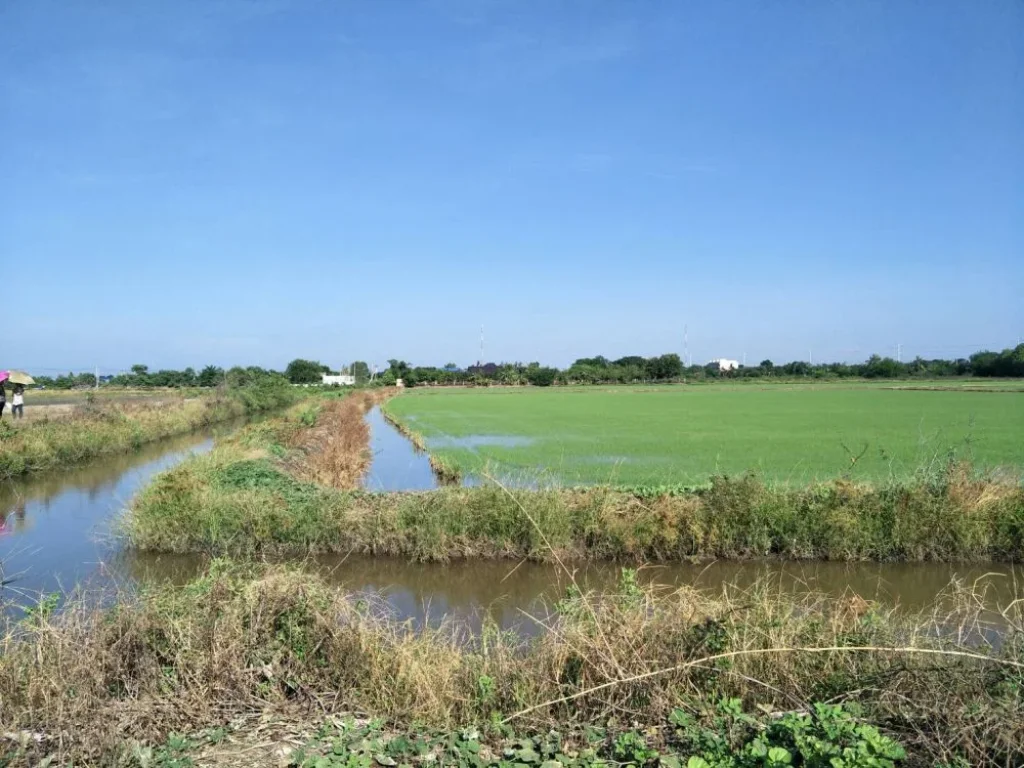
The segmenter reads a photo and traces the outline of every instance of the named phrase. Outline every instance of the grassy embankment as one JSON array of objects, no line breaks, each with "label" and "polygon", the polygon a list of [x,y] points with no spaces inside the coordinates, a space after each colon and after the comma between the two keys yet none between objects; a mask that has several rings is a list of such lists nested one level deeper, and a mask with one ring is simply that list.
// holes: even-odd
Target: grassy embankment
[{"label": "grassy embankment", "polygon": [[[473,766],[517,763],[534,768],[553,758],[568,768],[611,763],[657,766],[765,766],[786,764],[780,752],[769,762],[767,748],[785,749],[794,765],[887,766],[906,750],[909,765],[1019,764],[1024,755],[1024,650],[1020,609],[1002,614],[1005,633],[998,648],[980,641],[987,622],[982,595],[955,589],[935,609],[918,614],[888,612],[858,599],[830,600],[817,595],[784,596],[767,587],[709,595],[689,588],[672,591],[639,588],[629,571],[616,592],[598,596],[571,591],[546,621],[552,630],[530,641],[489,627],[473,640],[456,624],[416,632],[299,569],[214,563],[208,573],[182,588],[158,587],[100,610],[76,603],[57,615],[40,609],[6,631],[0,651],[0,763],[30,765],[50,754],[58,764],[183,765],[194,742],[168,734],[206,732],[201,745],[219,741],[240,751],[234,765],[282,765],[273,723],[296,723],[307,734],[336,712],[382,719],[363,730],[324,731],[306,747],[313,758],[294,752],[292,763],[336,767],[399,763]],[[259,724],[252,732],[230,733],[232,723]],[[373,728],[411,736],[392,743]],[[540,739],[511,743],[514,734]]]},{"label": "grassy embankment", "polygon": [[214,423],[256,412],[282,407],[296,401],[302,394],[287,384],[268,383],[212,393],[190,399],[180,396],[173,400],[120,402],[98,399],[85,401],[73,414],[60,419],[19,422],[0,421],[0,477],[10,477],[32,472],[49,470],[101,455],[128,452],[147,442],[193,430]]},{"label": "grassy embankment", "polygon": [[944,463],[951,454],[985,470],[1002,470],[1020,480],[1024,473],[1024,394],[1011,392],[913,391],[840,385],[807,385],[743,386],[731,384],[699,387],[623,387],[414,390],[386,403],[386,414],[451,472],[478,473],[487,468],[496,473],[542,483],[639,485],[704,483],[711,475],[738,475],[752,470],[774,482],[803,485],[842,476],[873,483],[912,479],[922,467]]},{"label": "grassy embankment", "polygon": [[[268,552],[300,554],[327,551],[398,555],[427,560],[469,556],[551,559],[555,557],[613,558],[634,561],[769,557],[805,559],[903,561],[1009,561],[1024,558],[1024,487],[1015,482],[976,474],[963,464],[951,461],[915,478],[872,485],[841,480],[798,487],[770,483],[752,475],[714,478],[707,487],[688,492],[626,490],[603,487],[568,490],[506,490],[500,487],[449,488],[431,492],[373,494],[349,490],[361,472],[342,472],[349,482],[330,482],[331,475],[302,465],[318,458],[330,467],[332,451],[309,451],[298,447],[324,444],[316,435],[316,417],[293,416],[257,424],[219,443],[210,454],[193,457],[157,478],[134,502],[124,522],[129,544],[140,550],[245,554]],[[361,426],[361,413],[369,405],[350,401],[352,416]],[[365,449],[357,448],[356,460],[365,461]]]}]

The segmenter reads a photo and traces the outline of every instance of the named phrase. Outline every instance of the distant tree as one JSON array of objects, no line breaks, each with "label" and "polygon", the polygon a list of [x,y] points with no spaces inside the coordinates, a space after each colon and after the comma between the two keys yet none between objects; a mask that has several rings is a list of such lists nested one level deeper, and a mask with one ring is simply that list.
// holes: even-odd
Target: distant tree
[{"label": "distant tree", "polygon": [[977,376],[995,376],[996,364],[999,356],[998,353],[986,350],[970,355],[970,364],[972,373]]},{"label": "distant tree", "polygon": [[321,382],[323,374],[329,371],[329,368],[318,361],[307,360],[303,359],[295,359],[288,364],[285,373],[286,377],[294,384],[312,384]]},{"label": "distant tree", "polygon": [[766,359],[761,362],[759,366],[765,373],[770,374],[774,371],[774,363],[770,359]]},{"label": "distant tree", "polygon": [[500,366],[496,377],[499,383],[506,385],[519,385],[527,381],[525,372],[526,370],[523,366],[517,363],[505,363]]},{"label": "distant tree", "polygon": [[1020,343],[1014,348],[1004,352],[1002,356],[1005,360],[1005,370],[1002,375],[1017,377],[1024,377],[1024,343]]},{"label": "distant tree", "polygon": [[396,379],[406,377],[410,371],[410,367],[408,363],[404,361],[396,359],[389,359],[388,362],[390,371]]},{"label": "distant tree", "polygon": [[1024,344],[1019,344],[1014,348],[1005,350],[1001,353],[986,351],[980,352],[971,356],[970,361],[971,372],[976,376],[995,377],[1017,377],[1024,376]]},{"label": "distant tree", "polygon": [[226,385],[231,388],[236,388],[245,386],[250,383],[250,377],[246,369],[240,366],[234,366],[226,371],[224,379]]},{"label": "distant tree", "polygon": [[151,386],[162,387],[176,387],[181,385],[181,373],[173,370],[161,369],[149,375],[149,382]]},{"label": "distant tree", "polygon": [[141,364],[136,364],[131,366],[132,375],[128,379],[128,384],[132,386],[145,387],[151,385],[148,366]]},{"label": "distant tree", "polygon": [[864,376],[870,378],[895,378],[899,376],[902,369],[900,363],[893,359],[888,357],[882,358],[876,354],[871,356],[865,365]]},{"label": "distant tree", "polygon": [[362,385],[369,381],[371,373],[368,364],[363,361],[354,361],[351,366],[352,375],[354,376],[357,385]]},{"label": "distant tree", "polygon": [[646,362],[644,358],[639,356],[627,356],[614,361],[614,365],[624,367],[632,366],[633,367],[642,368]]},{"label": "distant tree", "polygon": [[557,369],[549,367],[527,367],[525,374],[526,379],[530,385],[544,387],[551,386],[554,382],[558,373]]},{"label": "distant tree", "polygon": [[658,380],[665,380],[675,378],[682,376],[683,368],[681,360],[678,354],[672,353],[648,359],[646,362],[647,371],[650,378]]},{"label": "distant tree", "polygon": [[222,368],[212,365],[206,365],[200,372],[196,378],[197,385],[201,387],[214,387],[223,382],[225,373]]}]

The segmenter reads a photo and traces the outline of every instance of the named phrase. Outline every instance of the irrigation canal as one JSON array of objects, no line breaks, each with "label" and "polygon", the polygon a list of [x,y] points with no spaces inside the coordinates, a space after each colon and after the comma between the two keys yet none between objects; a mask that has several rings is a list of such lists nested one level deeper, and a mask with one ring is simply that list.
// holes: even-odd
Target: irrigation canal
[{"label": "irrigation canal", "polygon": [[[3,579],[10,580],[0,595],[8,604],[30,604],[42,592],[69,591],[80,585],[97,592],[165,580],[184,582],[204,566],[204,557],[144,554],[123,550],[116,535],[116,522],[133,496],[155,476],[192,454],[210,450],[215,437],[245,422],[237,422],[149,444],[133,454],[102,458],[73,469],[0,483],[0,558]],[[486,616],[504,628],[537,629],[530,616],[541,618],[571,583],[569,575],[553,565],[479,560],[417,565],[398,558],[319,556],[308,563],[332,581],[384,606],[398,618],[434,624],[447,617],[465,620],[473,628]],[[767,577],[778,590],[818,590],[839,596],[853,593],[911,609],[929,604],[955,577],[967,582],[983,578],[991,587],[992,604],[1009,602],[1024,572],[1011,566],[990,564],[785,562],[759,561],[661,565],[642,569],[640,578],[669,586],[692,584],[715,590],[731,583],[742,588]],[[428,490],[437,487],[427,459],[374,409],[370,414],[372,463],[364,482],[373,491]],[[581,586],[597,589],[613,585],[619,577],[619,565],[593,562],[573,565],[574,577]]]}]

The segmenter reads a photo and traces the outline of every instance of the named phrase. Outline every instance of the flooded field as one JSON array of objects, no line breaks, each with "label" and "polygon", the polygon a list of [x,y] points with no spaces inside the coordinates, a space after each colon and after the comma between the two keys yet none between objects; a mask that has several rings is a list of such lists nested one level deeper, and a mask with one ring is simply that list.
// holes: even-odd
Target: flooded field
[{"label": "flooded field", "polygon": [[420,437],[432,455],[451,463],[467,475],[487,470],[547,483],[629,485],[700,484],[715,475],[754,472],[767,479],[797,486],[846,475],[857,481],[874,482],[911,478],[923,468],[954,455],[980,470],[997,470],[1020,479],[1024,466],[1024,398],[1015,391],[942,391],[844,386],[819,387],[794,385],[775,387],[567,387],[414,389],[388,401],[385,411]]}]

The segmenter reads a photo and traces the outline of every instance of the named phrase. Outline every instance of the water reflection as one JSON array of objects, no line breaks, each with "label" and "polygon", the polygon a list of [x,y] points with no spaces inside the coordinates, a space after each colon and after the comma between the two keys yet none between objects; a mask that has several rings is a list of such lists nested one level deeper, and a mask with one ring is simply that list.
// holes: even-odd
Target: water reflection
[{"label": "water reflection", "polygon": [[[307,559],[302,566],[358,595],[381,601],[397,619],[412,621],[415,626],[435,625],[445,618],[461,620],[477,631],[485,617],[505,629],[516,628],[529,634],[537,629],[532,617],[543,619],[551,606],[563,596],[574,578],[583,589],[605,590],[614,588],[621,576],[621,565],[607,562],[569,563],[568,572],[555,565],[503,560],[460,560],[447,563],[413,563],[401,558],[333,555]],[[839,597],[853,594],[904,610],[917,610],[931,606],[955,578],[968,585],[980,579],[990,586],[989,603],[1006,605],[1014,598],[1024,571],[1007,566],[920,563],[912,564],[754,561],[701,564],[677,563],[641,568],[640,581],[670,587],[688,585],[715,592],[728,588],[748,589],[758,582],[783,595],[813,591]],[[116,563],[125,580],[142,583],[185,583],[206,565],[205,558],[194,556],[149,556],[125,552]]]},{"label": "water reflection", "polygon": [[415,449],[412,443],[391,424],[386,421],[378,407],[374,407],[365,415],[371,431],[371,462],[362,484],[369,491],[433,490],[440,486],[431,468],[428,455]]},{"label": "water reflection", "polygon": [[245,421],[238,421],[144,445],[134,453],[103,457],[82,465],[29,477],[0,482],[0,578],[8,583],[8,588],[27,593],[69,589],[78,583],[106,577],[106,565],[115,548],[112,525],[133,496],[157,473],[172,466],[193,453],[209,451],[214,435],[239,427]]},{"label": "water reflection", "polygon": [[20,500],[15,503],[13,508],[9,510],[0,506],[0,536],[13,533],[21,533],[25,531],[26,511],[27,513],[25,500]]}]

